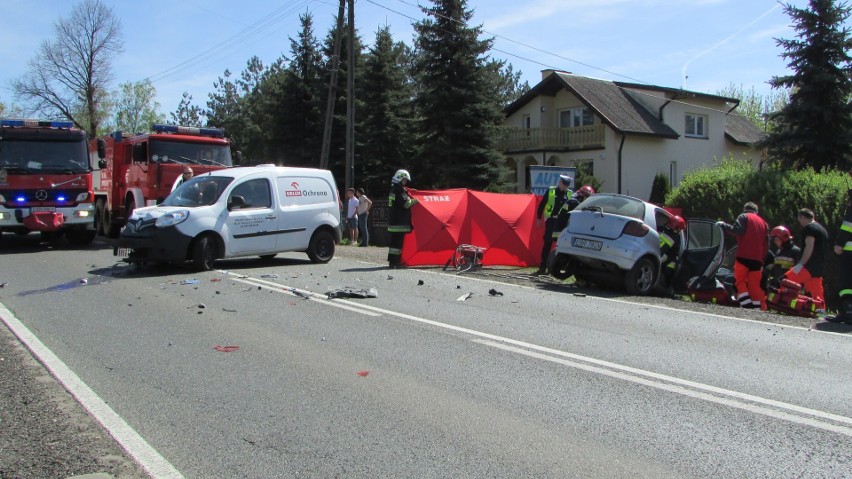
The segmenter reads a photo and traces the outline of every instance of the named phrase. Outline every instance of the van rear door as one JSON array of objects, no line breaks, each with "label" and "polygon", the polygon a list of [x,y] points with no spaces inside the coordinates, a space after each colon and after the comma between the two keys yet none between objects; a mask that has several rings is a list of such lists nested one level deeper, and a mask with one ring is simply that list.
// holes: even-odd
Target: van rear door
[{"label": "van rear door", "polygon": [[280,251],[305,251],[308,247],[312,235],[315,230],[323,221],[324,216],[329,204],[335,204],[336,200],[333,187],[326,179],[319,176],[297,175],[289,175],[276,178],[279,197],[278,243],[276,248]]}]

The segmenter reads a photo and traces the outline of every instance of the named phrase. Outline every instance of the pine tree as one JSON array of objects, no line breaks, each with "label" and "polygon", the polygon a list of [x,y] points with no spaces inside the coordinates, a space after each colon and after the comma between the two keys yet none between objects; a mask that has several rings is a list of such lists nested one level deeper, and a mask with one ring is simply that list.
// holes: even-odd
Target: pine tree
[{"label": "pine tree", "polygon": [[467,26],[473,15],[467,7],[467,0],[433,0],[434,7],[423,9],[428,18],[414,25],[417,35],[415,42],[417,53],[414,73],[419,84],[416,100],[419,118],[416,124],[418,155],[411,167],[417,187],[462,187],[497,190],[504,189],[508,170],[503,164],[502,155],[498,149],[499,125],[503,117],[500,90],[503,82],[495,77],[498,73],[488,59],[487,54],[493,43],[492,39],[479,40],[483,28]]},{"label": "pine tree", "polygon": [[197,127],[201,127],[204,114],[200,107],[192,103],[192,96],[187,92],[183,92],[181,100],[175,112],[170,113],[172,122],[177,125]]},{"label": "pine tree", "polygon": [[836,167],[846,169],[852,160],[852,93],[852,59],[849,54],[852,43],[850,28],[844,25],[852,10],[848,3],[831,0],[809,0],[809,8],[797,8],[787,3],[784,11],[793,19],[797,35],[797,39],[776,39],[777,44],[786,50],[782,55],[788,61],[793,74],[773,78],[769,83],[776,88],[785,87],[791,89],[789,103],[779,111],[770,115],[770,120],[777,126],[764,142],[770,157],[785,167],[799,168],[812,167],[818,171]]},{"label": "pine tree", "polygon": [[387,189],[388,181],[397,169],[406,166],[413,153],[413,139],[410,126],[413,115],[411,86],[409,80],[411,51],[403,42],[394,43],[389,27],[385,26],[377,31],[374,43],[365,60],[365,69],[358,93],[362,107],[359,111],[359,126],[357,140],[356,182],[374,195]]}]

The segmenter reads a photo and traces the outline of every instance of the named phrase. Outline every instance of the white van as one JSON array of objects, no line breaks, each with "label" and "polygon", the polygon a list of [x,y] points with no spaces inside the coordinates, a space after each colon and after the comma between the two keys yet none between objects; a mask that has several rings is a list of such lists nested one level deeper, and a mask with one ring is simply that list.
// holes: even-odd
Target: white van
[{"label": "white van", "polygon": [[191,261],[198,270],[210,270],[217,259],[253,256],[268,259],[281,252],[304,251],[313,263],[325,263],[331,260],[339,240],[339,197],[331,171],[317,169],[261,165],[220,170],[197,176],[179,186],[160,205],[135,209],[122,231],[114,254],[134,263],[180,261]]}]

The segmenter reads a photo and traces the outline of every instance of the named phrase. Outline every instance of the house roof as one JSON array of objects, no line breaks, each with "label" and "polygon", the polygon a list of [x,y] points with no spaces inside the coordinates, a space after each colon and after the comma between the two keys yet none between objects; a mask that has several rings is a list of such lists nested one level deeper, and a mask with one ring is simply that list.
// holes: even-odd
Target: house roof
[{"label": "house roof", "polygon": [[750,120],[741,114],[732,112],[728,114],[725,127],[725,136],[734,143],[740,145],[752,145],[765,137],[766,133],[761,130]]},{"label": "house roof", "polygon": [[624,88],[613,82],[574,75],[560,72],[556,72],[546,78],[505,109],[506,115],[511,115],[537,96],[543,95],[552,96],[564,89],[569,91],[595,113],[606,124],[616,131],[625,134],[654,136],[674,139],[679,137],[673,129],[661,121],[629,95]]}]

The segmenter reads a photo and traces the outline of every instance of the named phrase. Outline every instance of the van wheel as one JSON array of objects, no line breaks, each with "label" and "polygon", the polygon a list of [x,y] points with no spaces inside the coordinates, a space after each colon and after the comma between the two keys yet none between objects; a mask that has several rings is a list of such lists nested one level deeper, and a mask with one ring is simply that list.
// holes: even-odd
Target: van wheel
[{"label": "van wheel", "polygon": [[310,259],[313,263],[327,263],[333,258],[335,251],[335,243],[333,235],[324,229],[319,231],[315,232],[311,239],[307,252]]},{"label": "van wheel", "polygon": [[625,288],[629,294],[638,295],[649,295],[656,282],[656,270],[655,265],[649,258],[640,258],[631,270],[625,275],[624,282]]},{"label": "van wheel", "polygon": [[196,270],[201,271],[208,271],[212,269],[217,256],[217,250],[214,239],[209,236],[203,236],[194,243],[192,253],[192,262]]},{"label": "van wheel", "polygon": [[564,280],[574,275],[577,268],[577,260],[569,255],[562,253],[556,253],[549,263],[549,269],[553,277],[560,280]]}]

